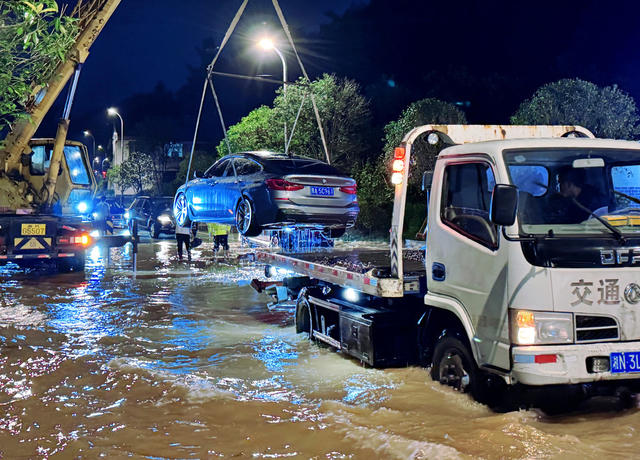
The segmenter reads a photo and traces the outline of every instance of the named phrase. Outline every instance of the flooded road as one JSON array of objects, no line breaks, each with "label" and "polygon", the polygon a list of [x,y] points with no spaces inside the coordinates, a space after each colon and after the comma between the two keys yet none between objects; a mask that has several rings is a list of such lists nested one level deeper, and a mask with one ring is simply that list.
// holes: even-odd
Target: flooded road
[{"label": "flooded road", "polygon": [[534,410],[500,414],[432,381],[424,368],[374,370],[296,335],[290,308],[267,309],[268,297],[256,293],[247,283],[262,274],[262,268],[213,263],[208,242],[195,251],[192,265],[175,261],[175,241],[167,239],[141,245],[135,279],[130,269],[130,255],[112,251],[108,271],[97,253],[82,274],[53,275],[0,268],[0,458],[213,458],[220,457],[287,458],[572,458],[633,457],[639,447],[640,410],[610,411],[601,408],[550,418]]}]

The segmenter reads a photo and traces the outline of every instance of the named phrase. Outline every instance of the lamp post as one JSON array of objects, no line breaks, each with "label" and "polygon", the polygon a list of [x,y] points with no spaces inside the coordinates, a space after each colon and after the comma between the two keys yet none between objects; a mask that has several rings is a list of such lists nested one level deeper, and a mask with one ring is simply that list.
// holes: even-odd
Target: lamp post
[{"label": "lamp post", "polygon": [[[262,38],[258,44],[263,50],[268,51],[273,50],[277,54],[280,59],[282,63],[283,73],[283,97],[286,102],[287,86],[287,70],[286,61],[282,53],[275,45],[272,39],[268,38]],[[287,144],[287,125],[285,119],[284,126],[284,133],[285,151]]]},{"label": "lamp post", "polygon": [[96,142],[95,138],[92,133],[88,130],[85,130],[83,133],[85,137],[91,137],[93,145],[93,149],[92,151],[94,159],[96,156]]},{"label": "lamp post", "polygon": [[[121,161],[124,161],[124,124],[122,116],[121,116],[115,108],[111,107],[112,108],[108,108],[107,112],[109,116],[117,116],[120,120],[121,126],[120,141],[120,145]],[[114,158],[114,162],[115,164],[115,160]]]}]

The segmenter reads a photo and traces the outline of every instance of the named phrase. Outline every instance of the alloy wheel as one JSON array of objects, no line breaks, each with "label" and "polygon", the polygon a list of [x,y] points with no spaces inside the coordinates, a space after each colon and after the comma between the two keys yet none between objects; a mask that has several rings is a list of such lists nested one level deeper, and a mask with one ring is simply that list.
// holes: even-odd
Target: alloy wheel
[{"label": "alloy wheel", "polygon": [[174,205],[174,216],[179,226],[184,226],[186,222],[188,214],[186,199],[184,194],[180,194],[177,198]]},{"label": "alloy wheel", "polygon": [[253,216],[250,202],[245,198],[243,198],[238,205],[236,212],[236,226],[239,232],[244,235],[250,228]]}]

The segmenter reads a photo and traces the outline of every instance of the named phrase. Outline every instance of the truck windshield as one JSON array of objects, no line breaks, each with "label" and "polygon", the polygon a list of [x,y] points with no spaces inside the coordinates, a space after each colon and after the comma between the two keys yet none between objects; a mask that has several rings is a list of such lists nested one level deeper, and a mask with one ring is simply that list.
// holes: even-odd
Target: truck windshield
[{"label": "truck windshield", "polygon": [[518,218],[521,234],[560,234],[593,235],[610,234],[611,230],[596,219],[593,214],[600,217],[623,233],[640,234],[640,150],[573,148],[552,149],[523,149],[505,150],[504,156],[512,184],[519,188]]}]

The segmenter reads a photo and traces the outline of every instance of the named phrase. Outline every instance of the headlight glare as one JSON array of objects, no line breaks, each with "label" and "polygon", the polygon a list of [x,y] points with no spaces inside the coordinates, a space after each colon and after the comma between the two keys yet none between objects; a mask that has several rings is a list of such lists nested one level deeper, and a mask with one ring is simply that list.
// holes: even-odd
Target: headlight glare
[{"label": "headlight glare", "polygon": [[573,315],[569,313],[543,312],[538,312],[523,310],[514,310],[511,316],[511,337],[515,344],[522,345],[561,344],[573,343],[574,339],[573,328]]},{"label": "headlight glare", "polygon": [[163,224],[169,224],[171,221],[170,217],[168,215],[164,215],[164,214],[157,217],[158,221]]}]

